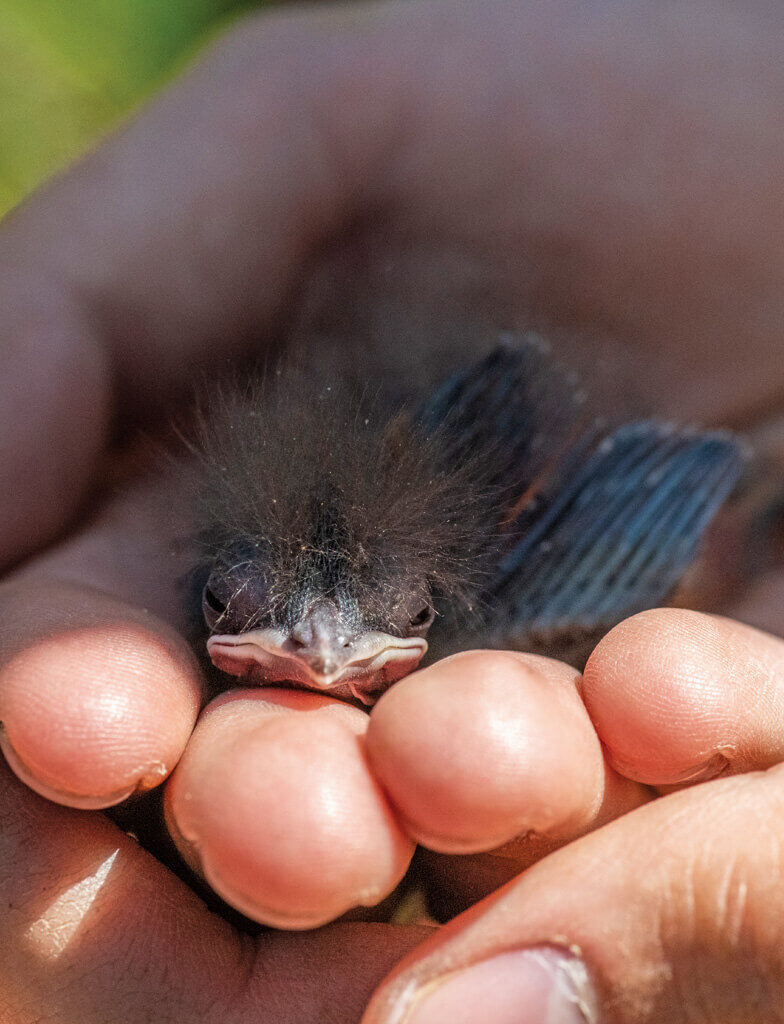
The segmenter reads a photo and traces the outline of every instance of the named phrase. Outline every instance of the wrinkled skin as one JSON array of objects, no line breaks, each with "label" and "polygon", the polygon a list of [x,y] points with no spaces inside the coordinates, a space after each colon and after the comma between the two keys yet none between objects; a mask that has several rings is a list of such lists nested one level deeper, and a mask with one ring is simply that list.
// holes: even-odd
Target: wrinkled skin
[{"label": "wrinkled skin", "polygon": [[[565,664],[501,652],[466,653],[405,678],[367,715],[325,698],[282,691],[236,691],[201,711],[201,680],[179,616],[178,569],[167,525],[177,521],[178,496],[129,483],[97,502],[112,423],[150,422],[156,401],[171,406],[184,387],[183,365],[207,367],[247,354],[248,338],[281,323],[315,258],[354,230],[374,261],[393,253],[423,282],[424,254],[488,260],[497,303],[594,334],[609,329],[643,388],[678,418],[752,426],[771,450],[782,435],[776,417],[784,392],[779,129],[784,82],[778,50],[783,15],[775,5],[514,4],[404,4],[278,14],[241,23],[194,70],[128,129],[16,212],[0,229],[4,372],[0,381],[0,550],[7,565],[39,550],[0,589],[0,706],[4,750],[27,787],[2,768],[0,975],[2,1021],[357,1021],[383,975],[411,951],[367,1008],[366,1022],[477,1019],[542,1021],[554,978],[576,978],[584,1013],[617,1023],[708,1020],[768,1024],[783,1005],[781,873],[784,642],[735,621],[678,610],[652,611],[621,624],[599,645],[581,678]],[[421,864],[442,911],[458,910],[511,879],[509,886],[417,947],[421,930],[352,923],[303,934],[241,935],[100,814],[78,812],[158,784],[177,766],[166,788],[167,818],[184,855],[233,903],[263,922],[303,927],[384,897],[406,868],[416,839],[428,850]],[[780,632],[784,579],[761,577],[735,615]],[[439,988],[432,983],[460,967],[485,963]]]}]

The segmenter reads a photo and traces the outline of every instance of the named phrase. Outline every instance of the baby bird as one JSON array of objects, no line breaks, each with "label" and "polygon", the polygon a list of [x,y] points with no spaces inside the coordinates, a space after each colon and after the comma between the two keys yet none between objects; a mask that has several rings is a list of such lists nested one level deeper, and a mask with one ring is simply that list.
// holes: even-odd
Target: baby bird
[{"label": "baby bird", "polygon": [[451,375],[426,398],[401,397],[400,389],[364,390],[334,375],[281,370],[263,382],[223,396],[205,420],[201,433],[197,584],[212,664],[244,684],[292,685],[368,705],[423,660],[431,640],[431,657],[469,648],[494,646],[544,653],[580,665],[600,637],[625,616],[667,601],[694,558],[704,531],[736,483],[745,460],[744,446],[730,433],[683,429],[649,419],[608,430],[587,415],[579,387],[537,337],[506,335],[487,356]]}]

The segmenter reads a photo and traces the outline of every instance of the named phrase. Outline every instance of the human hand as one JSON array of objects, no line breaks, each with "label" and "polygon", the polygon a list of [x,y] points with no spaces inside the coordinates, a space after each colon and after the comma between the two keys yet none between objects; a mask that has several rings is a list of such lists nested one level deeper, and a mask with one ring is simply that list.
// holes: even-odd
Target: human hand
[{"label": "human hand", "polygon": [[[176,392],[186,361],[206,366],[247,350],[248,335],[268,327],[307,274],[309,259],[382,202],[388,218],[367,228],[376,243],[414,252],[425,243],[489,257],[511,308],[527,301],[550,318],[589,330],[600,324],[635,336],[646,367],[656,338],[662,366],[671,372],[670,410],[683,416],[751,418],[780,394],[781,377],[757,372],[776,347],[778,207],[760,169],[775,164],[775,139],[749,132],[746,113],[725,101],[736,77],[766,68],[762,91],[778,88],[764,13],[748,12],[745,34],[727,21],[721,33],[703,31],[714,10],[691,8],[683,26],[650,6],[611,23],[604,8],[575,21],[573,10],[499,5],[483,11],[434,5],[294,16],[239,29],[203,66],[117,141],[39,196],[7,222],[1,245],[8,268],[6,314],[18,396],[6,416],[10,508],[4,511],[6,557],[43,542],[62,524],[94,477],[112,416],[128,416]],[[5,685],[14,698],[2,710],[11,742],[26,734],[55,763],[28,765],[65,799],[109,803],[125,788],[160,780],[178,758],[197,710],[198,678],[171,611],[171,560],[161,575],[159,536],[150,530],[118,558],[114,546],[129,530],[131,498],[121,496],[104,521],[5,585],[7,635]],[[725,268],[739,264],[765,316],[753,321],[733,299]],[[525,132],[513,116],[506,132],[486,119],[501,97],[520,98]],[[625,134],[631,123],[665,135],[672,145],[642,152]],[[492,76],[465,76],[466,54],[486,45],[494,55]],[[385,843],[398,867],[405,846],[384,827],[367,841]],[[351,89],[352,107],[337,101],[371,67],[377,90]],[[592,81],[597,59],[612,69],[609,93]],[[402,134],[397,111],[413,102],[419,116]],[[445,10],[453,18],[451,49],[439,45]],[[550,117],[551,103],[560,95],[573,122]],[[700,96],[699,116],[687,122],[684,95]],[[721,195],[702,186],[706,173],[722,178]],[[528,240],[531,265],[521,274],[520,239]],[[656,31],[681,50],[655,48]],[[699,395],[691,385],[697,367],[706,381]],[[349,878],[343,898],[356,899],[356,881]],[[733,342],[742,326],[748,339],[741,352]],[[669,59],[694,89],[684,92]],[[641,72],[650,93],[644,99],[637,98]],[[686,59],[705,53],[721,57],[712,63]],[[629,183],[648,180],[650,187],[630,193]],[[746,154],[756,145],[766,156],[754,162]],[[564,237],[571,257],[564,273]]]},{"label": "human hand", "polygon": [[187,886],[101,816],[59,807],[32,794],[0,763],[0,880],[4,905],[0,921],[0,1020],[20,1024],[46,1018],[65,1024],[100,1024],[120,1020],[133,1024],[164,1021],[236,1024],[259,1020],[278,1024],[358,1020],[375,983],[424,934],[423,929],[345,923],[305,935],[266,933],[253,938],[239,932],[205,906]]},{"label": "human hand", "polygon": [[[667,608],[640,614],[617,626],[595,649],[578,687],[610,763],[623,775],[643,782],[661,796],[546,858],[450,924],[414,951],[375,997],[362,1024],[428,1024],[441,1021],[534,1022],[619,1022],[633,1024],[703,1020],[752,1023],[773,1021],[782,1002],[781,870],[784,642],[731,620]],[[488,856],[430,863],[452,906],[470,892],[473,896],[512,875],[507,862],[539,841],[530,836]],[[414,680],[404,682],[381,701],[371,726],[369,745],[386,750],[399,731],[404,702],[422,699],[404,691]],[[417,814],[435,792],[436,780],[409,771],[400,798]],[[421,715],[436,705],[439,716],[446,697],[429,688]],[[462,750],[463,737],[453,729],[445,759]],[[520,679],[553,669],[530,663]],[[472,795],[464,785],[463,822]]]}]

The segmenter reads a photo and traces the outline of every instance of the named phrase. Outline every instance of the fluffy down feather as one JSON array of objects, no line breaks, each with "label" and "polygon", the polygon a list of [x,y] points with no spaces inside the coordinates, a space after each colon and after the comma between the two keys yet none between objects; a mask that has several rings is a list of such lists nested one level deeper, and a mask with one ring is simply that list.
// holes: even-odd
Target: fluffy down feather
[{"label": "fluffy down feather", "polygon": [[380,396],[362,395],[337,381],[320,385],[300,373],[281,372],[241,389],[228,388],[214,398],[202,414],[197,445],[200,487],[199,564],[265,596],[254,618],[240,624],[245,629],[267,620],[289,626],[313,594],[351,596],[365,623],[395,633],[407,626],[406,612],[432,593],[448,594],[450,601],[469,605],[482,577],[483,524],[495,502],[493,489],[485,483],[492,475],[478,453],[455,460],[449,432],[440,427],[428,429],[403,410],[393,410]]}]

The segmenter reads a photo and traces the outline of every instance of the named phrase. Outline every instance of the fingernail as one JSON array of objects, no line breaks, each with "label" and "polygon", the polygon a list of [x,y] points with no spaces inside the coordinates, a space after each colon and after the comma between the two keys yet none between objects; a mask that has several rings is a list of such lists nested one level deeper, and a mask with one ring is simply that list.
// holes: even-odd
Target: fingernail
[{"label": "fingernail", "polygon": [[28,768],[13,746],[4,726],[0,723],[0,750],[8,765],[20,781],[42,797],[61,805],[83,810],[101,810],[116,805],[129,797],[136,789],[135,784],[118,791],[102,795],[80,794],[58,789],[39,779],[33,771]]},{"label": "fingernail", "polygon": [[693,783],[712,780],[727,772],[731,762],[721,752],[717,752],[704,762],[695,766],[685,768],[680,772],[675,772],[662,783],[675,785],[688,782]]},{"label": "fingernail", "polygon": [[597,1005],[584,964],[576,958],[545,948],[504,953],[456,972],[428,986],[404,1020],[404,1024],[474,1024],[480,1021],[484,1024],[593,1024],[597,1019]]},{"label": "fingernail", "polygon": [[686,765],[680,768],[674,767],[668,771],[664,771],[660,768],[641,772],[636,765],[631,765],[616,757],[611,757],[612,765],[621,775],[644,784],[660,786],[678,786],[688,783],[692,784],[712,780],[728,772],[731,766],[729,758],[720,752],[716,752],[705,760],[697,764]]}]

